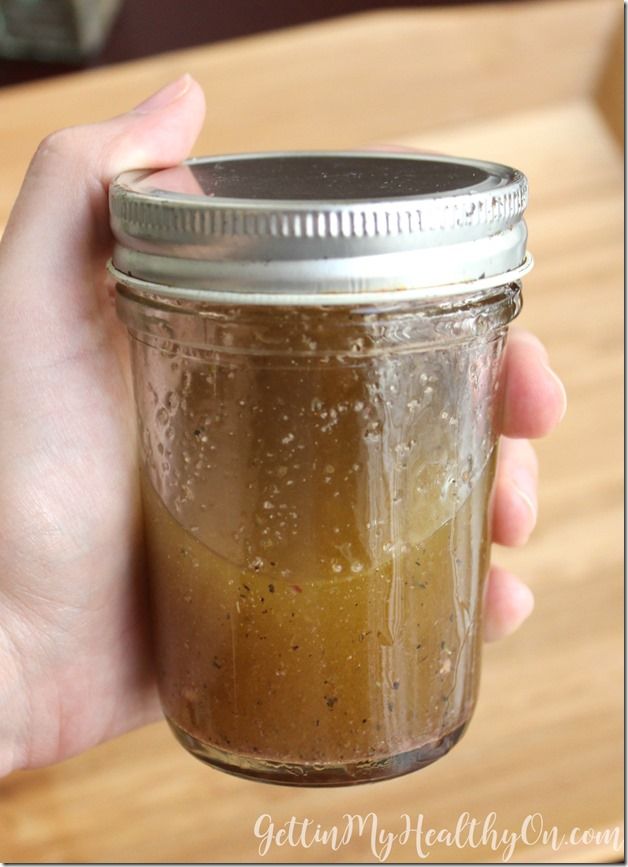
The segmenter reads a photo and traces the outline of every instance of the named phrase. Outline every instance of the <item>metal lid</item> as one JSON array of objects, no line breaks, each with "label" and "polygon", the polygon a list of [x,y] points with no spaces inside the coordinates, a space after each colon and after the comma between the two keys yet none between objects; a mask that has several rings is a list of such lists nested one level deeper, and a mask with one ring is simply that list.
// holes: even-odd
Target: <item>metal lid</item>
[{"label": "metal lid", "polygon": [[518,279],[532,264],[526,253],[527,230],[522,216],[527,202],[527,181],[520,171],[498,164],[451,157],[380,152],[300,152],[244,154],[195,159],[166,170],[124,172],[110,187],[111,227],[116,240],[111,269],[123,282],[143,285],[167,295],[235,300],[319,303],[329,295],[332,303],[354,298],[407,297],[468,293],[472,287]]}]

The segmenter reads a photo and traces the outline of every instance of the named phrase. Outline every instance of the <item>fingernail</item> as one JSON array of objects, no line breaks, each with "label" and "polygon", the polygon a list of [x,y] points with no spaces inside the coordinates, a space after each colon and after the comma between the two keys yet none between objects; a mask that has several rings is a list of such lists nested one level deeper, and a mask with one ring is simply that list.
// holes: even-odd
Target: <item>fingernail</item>
[{"label": "fingernail", "polygon": [[192,80],[191,76],[187,73],[165,86],[135,107],[133,110],[139,113],[149,113],[154,111],[161,110],[181,97],[190,87]]},{"label": "fingernail", "polygon": [[567,405],[568,401],[565,387],[562,381],[555,371],[552,369],[546,361],[542,361],[542,366],[554,381],[556,384],[562,396],[562,407],[561,414],[559,418],[559,424],[563,419],[567,410]]},{"label": "fingernail", "polygon": [[536,501],[536,484],[531,475],[524,470],[511,472],[510,477],[511,484],[517,494],[525,504],[531,514],[534,524],[536,524],[538,509]]}]

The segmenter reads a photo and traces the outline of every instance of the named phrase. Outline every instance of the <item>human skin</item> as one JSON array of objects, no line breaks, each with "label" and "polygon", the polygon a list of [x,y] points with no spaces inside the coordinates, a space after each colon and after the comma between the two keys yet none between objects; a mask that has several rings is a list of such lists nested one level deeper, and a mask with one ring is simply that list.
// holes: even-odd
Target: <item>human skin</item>
[{"label": "human skin", "polygon": [[[112,242],[108,225],[107,188],[114,175],[131,168],[161,168],[176,164],[188,155],[203,123],[205,107],[202,89],[185,75],[130,112],[103,123],[63,130],[45,138],[32,160],[0,245],[0,278],[4,306],[0,322],[0,692],[0,774],[52,764],[160,717],[145,615],[143,553],[133,407],[126,336],[102,277]],[[535,524],[537,507],[537,461],[529,439],[548,434],[565,412],[565,392],[538,338],[513,328],[506,351],[503,429],[492,506],[493,541],[505,546],[525,544]],[[490,570],[485,605],[485,637],[492,641],[512,633],[533,610],[532,593],[519,578],[495,565]]]}]

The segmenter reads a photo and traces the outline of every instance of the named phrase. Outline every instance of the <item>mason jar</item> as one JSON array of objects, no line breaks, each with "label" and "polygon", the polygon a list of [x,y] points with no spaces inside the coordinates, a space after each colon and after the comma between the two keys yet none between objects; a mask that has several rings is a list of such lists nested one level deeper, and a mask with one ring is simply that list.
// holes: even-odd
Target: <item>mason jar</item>
[{"label": "mason jar", "polygon": [[508,324],[521,308],[521,278],[532,263],[526,253],[526,179],[513,168],[476,160],[379,152],[250,153],[192,160],[169,170],[125,172],[110,187],[111,223],[116,242],[110,268],[117,281],[118,311],[129,332],[137,416],[151,618],[160,695],[165,716],[182,746],[209,765],[244,777],[291,785],[347,785],[391,778],[420,768],[443,756],[464,734],[477,700],[480,667],[483,595],[490,550],[489,504],[501,417],[501,370]]}]

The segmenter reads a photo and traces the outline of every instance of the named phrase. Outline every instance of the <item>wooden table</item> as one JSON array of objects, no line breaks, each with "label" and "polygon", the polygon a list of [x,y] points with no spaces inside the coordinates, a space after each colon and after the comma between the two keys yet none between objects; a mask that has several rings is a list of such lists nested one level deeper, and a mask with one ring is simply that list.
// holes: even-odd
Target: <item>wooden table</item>
[{"label": "wooden table", "polygon": [[[277,148],[343,148],[379,140],[508,162],[526,170],[531,182],[530,243],[538,264],[525,285],[525,310],[520,321],[544,339],[570,394],[570,410],[557,433],[539,446],[542,471],[540,524],[525,550],[494,552],[497,560],[527,576],[537,595],[537,613],[514,638],[487,648],[479,708],[468,735],[448,757],[420,773],[396,781],[349,790],[291,790],[244,782],[210,770],[184,754],[161,724],[131,734],[54,768],[14,775],[0,784],[0,859],[24,861],[373,861],[368,838],[355,838],[336,854],[325,846],[273,848],[263,860],[252,830],[258,814],[269,812],[278,825],[294,815],[331,828],[346,813],[376,813],[382,828],[401,831],[401,814],[423,815],[426,826],[453,830],[463,810],[481,820],[495,810],[497,830],[519,831],[525,815],[540,812],[545,827],[612,829],[622,821],[622,245],[621,84],[621,10],[614,0],[556,2],[372,13],[0,91],[3,158],[0,167],[0,221],[6,218],[30,153],[51,128],[93,120],[122,110],[176,74],[190,70],[205,86],[210,110],[197,153]],[[549,841],[517,846],[514,861],[601,861],[621,858],[610,843],[583,842],[553,850]],[[428,860],[470,862],[502,859],[486,842],[475,849],[435,845]],[[390,860],[417,861],[414,845],[395,842]]]}]

